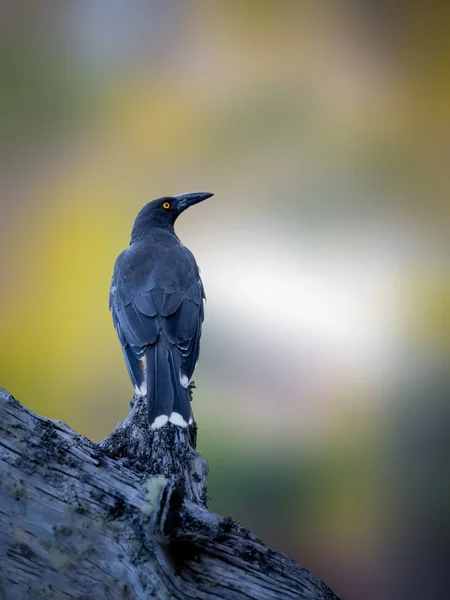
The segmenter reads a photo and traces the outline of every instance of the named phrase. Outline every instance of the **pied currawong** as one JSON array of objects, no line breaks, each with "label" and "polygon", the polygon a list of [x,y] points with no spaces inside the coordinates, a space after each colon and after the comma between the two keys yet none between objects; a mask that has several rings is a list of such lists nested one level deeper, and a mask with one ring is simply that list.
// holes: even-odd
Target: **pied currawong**
[{"label": "pied currawong", "polygon": [[189,384],[199,356],[199,345],[204,314],[203,302],[205,295],[198,268],[194,256],[180,241],[174,231],[174,224],[178,216],[189,207],[211,197],[211,193],[195,192],[157,199],[147,204],[137,215],[132,231],[130,245],[118,257],[115,263],[110,292],[110,307],[115,328],[121,344],[129,375],[137,396],[147,396],[148,422],[152,428],[162,427],[169,422],[185,427],[194,421],[190,403]]}]

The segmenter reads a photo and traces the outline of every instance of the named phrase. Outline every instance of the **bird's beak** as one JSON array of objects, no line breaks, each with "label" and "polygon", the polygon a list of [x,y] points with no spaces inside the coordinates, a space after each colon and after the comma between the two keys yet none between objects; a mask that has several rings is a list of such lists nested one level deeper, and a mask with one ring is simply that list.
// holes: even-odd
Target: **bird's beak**
[{"label": "bird's beak", "polygon": [[195,192],[191,193],[180,194],[172,196],[177,200],[176,208],[178,213],[179,214],[191,206],[198,203],[210,198],[214,194],[205,192]]}]

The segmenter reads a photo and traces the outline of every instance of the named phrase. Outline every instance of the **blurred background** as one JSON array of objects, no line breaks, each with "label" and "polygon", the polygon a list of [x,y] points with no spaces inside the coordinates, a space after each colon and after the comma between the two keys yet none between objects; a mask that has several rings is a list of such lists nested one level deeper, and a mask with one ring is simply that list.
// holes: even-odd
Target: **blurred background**
[{"label": "blurred background", "polygon": [[146,202],[159,196],[198,190],[214,192],[216,196],[181,216],[176,232],[198,259],[208,299],[193,408],[199,428],[199,449],[210,464],[209,492],[211,509],[242,522],[268,544],[286,552],[350,600],[447,598],[450,511],[448,366],[450,277],[448,248],[450,125],[450,23],[447,3],[343,1],[183,0],[44,2],[4,0],[0,7],[0,384],[31,409],[65,422],[94,441],[104,438],[128,412],[132,391],[108,309],[109,284],[115,258],[128,244],[134,217]]}]

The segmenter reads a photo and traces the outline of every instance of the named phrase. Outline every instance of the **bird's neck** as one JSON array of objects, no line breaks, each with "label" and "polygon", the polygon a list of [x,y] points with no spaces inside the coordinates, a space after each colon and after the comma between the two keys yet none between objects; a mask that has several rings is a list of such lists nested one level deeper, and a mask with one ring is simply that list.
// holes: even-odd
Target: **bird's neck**
[{"label": "bird's neck", "polygon": [[158,232],[163,231],[176,235],[175,233],[173,224],[165,223],[154,223],[141,223],[135,224],[132,230],[131,235],[130,244],[144,239],[153,235]]}]

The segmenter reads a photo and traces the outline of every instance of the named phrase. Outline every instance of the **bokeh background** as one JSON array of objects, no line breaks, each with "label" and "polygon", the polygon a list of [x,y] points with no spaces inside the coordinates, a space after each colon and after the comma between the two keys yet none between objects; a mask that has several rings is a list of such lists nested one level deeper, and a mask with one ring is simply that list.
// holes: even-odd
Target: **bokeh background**
[{"label": "bokeh background", "polygon": [[241,521],[267,543],[288,553],[350,600],[446,598],[448,593],[449,457],[448,351],[450,335],[448,246],[450,126],[449,25],[447,3],[343,1],[185,0],[43,2],[6,0],[0,3],[0,384],[29,407],[49,417],[64,420],[91,439],[100,441],[127,414],[132,392],[108,310],[108,290],[114,259],[127,246],[133,219],[144,203],[158,196],[197,190],[214,191],[215,197],[183,214],[176,232],[195,255],[202,270],[208,301],[193,407],[199,427],[199,450],[210,463],[210,508]]}]

